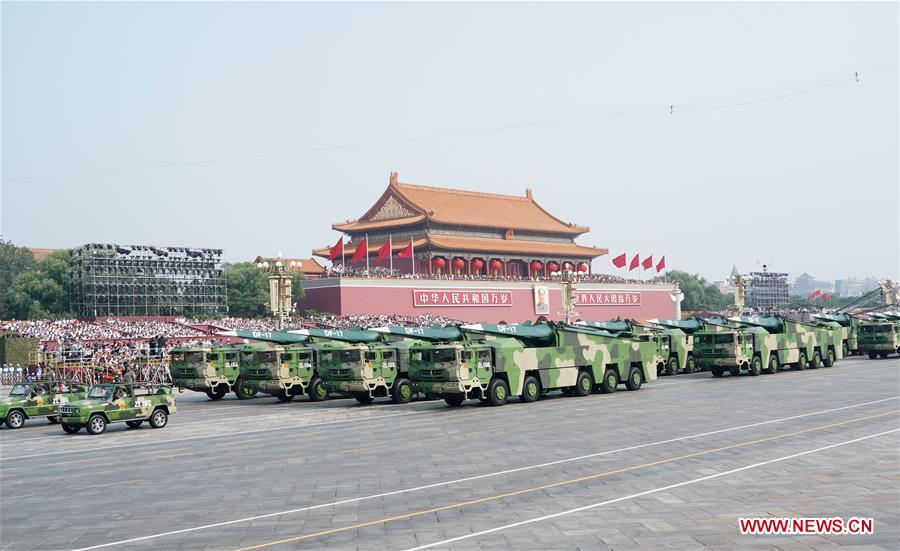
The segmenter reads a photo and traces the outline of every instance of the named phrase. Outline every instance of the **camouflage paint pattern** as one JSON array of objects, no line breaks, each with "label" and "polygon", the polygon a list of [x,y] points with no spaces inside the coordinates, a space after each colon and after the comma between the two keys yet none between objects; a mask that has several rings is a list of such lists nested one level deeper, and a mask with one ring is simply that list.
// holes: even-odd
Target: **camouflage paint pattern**
[{"label": "camouflage paint pattern", "polygon": [[240,351],[238,347],[228,346],[220,347],[174,347],[170,353],[170,364],[169,368],[174,386],[201,392],[212,393],[219,392],[223,394],[232,391],[240,374]]},{"label": "camouflage paint pattern", "polygon": [[860,354],[865,354],[871,359],[884,358],[893,353],[900,354],[900,322],[887,319],[879,319],[881,320],[863,321],[859,325],[858,349]]},{"label": "camouflage paint pattern", "polygon": [[[377,397],[389,397],[400,383],[409,381],[409,349],[414,343],[421,342],[413,339],[404,339],[395,341],[362,343],[340,342],[322,344],[319,354],[319,373],[328,391],[344,396],[354,397],[361,401],[367,401]],[[405,389],[403,399],[394,401],[409,401],[412,397]]]},{"label": "camouflage paint pattern", "polygon": [[241,348],[241,378],[246,388],[283,399],[308,393],[315,387],[316,396],[310,397],[317,400],[327,398],[327,393],[313,383],[317,377],[317,344],[290,344],[283,346],[264,344],[250,344]]},{"label": "camouflage paint pattern", "polygon": [[176,402],[171,387],[165,385],[134,383],[95,384],[84,399],[71,401],[67,404],[59,407],[59,420],[62,424],[82,428],[94,414],[103,416],[107,423],[142,420],[149,419],[155,409],[161,408],[169,415],[176,413]]},{"label": "camouflage paint pattern", "polygon": [[11,412],[18,411],[27,419],[38,417],[57,417],[59,407],[86,397],[89,387],[70,381],[62,381],[42,380],[35,382],[23,382],[14,384],[7,397],[0,398],[0,423],[5,422]]}]

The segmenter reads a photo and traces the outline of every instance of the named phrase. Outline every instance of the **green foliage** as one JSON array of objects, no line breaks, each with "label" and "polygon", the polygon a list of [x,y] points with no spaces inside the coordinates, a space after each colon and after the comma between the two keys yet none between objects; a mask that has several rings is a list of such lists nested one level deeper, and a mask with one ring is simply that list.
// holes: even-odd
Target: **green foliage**
[{"label": "green foliage", "polygon": [[69,316],[69,299],[67,289],[68,266],[67,262],[68,254],[65,250],[55,252],[37,264],[30,250],[24,247],[18,247],[7,241],[0,241],[0,319],[32,319]]},{"label": "green foliage", "polygon": [[[681,305],[682,311],[711,311],[727,309],[733,307],[733,295],[722,295],[717,287],[698,275],[680,271],[671,271],[666,275],[666,280],[677,282],[685,296]],[[663,281],[663,277],[657,277],[655,281]]]},{"label": "green foliage", "polygon": [[269,299],[269,294],[267,277],[251,262],[241,262],[226,265],[225,270],[227,289],[227,298],[230,316],[241,317],[262,317],[267,315]]},{"label": "green foliage", "polygon": [[0,239],[0,290],[9,288],[15,278],[20,274],[30,270],[36,269],[37,265],[33,255],[29,249],[25,247],[17,247],[11,242]]}]

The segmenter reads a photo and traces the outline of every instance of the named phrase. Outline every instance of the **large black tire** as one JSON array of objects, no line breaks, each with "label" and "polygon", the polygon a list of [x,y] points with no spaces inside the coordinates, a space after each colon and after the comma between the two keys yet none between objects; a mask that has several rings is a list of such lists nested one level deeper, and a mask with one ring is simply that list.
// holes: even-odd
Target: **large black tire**
[{"label": "large black tire", "polygon": [[739,376],[742,369],[738,366],[735,367],[733,367],[729,368],[729,371],[732,376]]},{"label": "large black tire", "polygon": [[14,410],[9,412],[6,418],[5,423],[9,429],[17,429],[21,428],[24,424],[25,420],[25,416],[23,412],[19,410]]},{"label": "large black tire", "polygon": [[768,374],[774,374],[778,372],[779,366],[779,362],[777,357],[773,354],[769,358],[767,370],[766,370]]},{"label": "large black tire", "polygon": [[65,432],[69,434],[74,434],[80,431],[82,427],[79,425],[74,425],[63,423],[62,422],[61,426],[64,431]]},{"label": "large black tire", "polygon": [[102,434],[107,429],[107,423],[105,419],[102,415],[98,414],[93,414],[88,420],[85,428],[89,434],[96,435]]},{"label": "large black tire", "polygon": [[160,408],[156,408],[152,413],[148,421],[149,424],[152,428],[157,429],[165,427],[167,424],[168,419],[168,415],[164,409]]},{"label": "large black tire", "polygon": [[398,377],[395,381],[392,388],[391,397],[394,404],[405,404],[411,402],[413,395],[413,388],[411,383],[407,378]]},{"label": "large black tire", "polygon": [[843,357],[847,357],[851,354],[850,353],[849,347],[847,342],[843,342],[842,345],[842,355]]},{"label": "large black tire", "polygon": [[520,397],[520,402],[529,403],[536,401],[540,394],[540,386],[537,379],[534,377],[529,375],[524,378],[523,385],[523,391]]},{"label": "large black tire", "polygon": [[131,428],[139,428],[144,420],[129,420],[131,421],[126,421],[126,425]]},{"label": "large black tire", "polygon": [[289,402],[294,399],[295,395],[291,394],[288,394],[286,390],[281,390],[276,393],[275,396],[279,401],[284,402]]},{"label": "large black tire", "polygon": [[878,357],[879,355],[879,359],[886,359],[888,356],[888,352],[879,352]]},{"label": "large black tire", "polygon": [[693,357],[689,356],[686,364],[684,370],[683,368],[683,373],[688,374],[693,373],[696,369],[696,363]]},{"label": "large black tire", "polygon": [[671,356],[666,364],[665,373],[666,375],[671,376],[677,374],[679,366],[678,358],[675,356]]},{"label": "large black tire", "polygon": [[256,393],[256,391],[244,388],[242,377],[238,377],[234,384],[234,392],[237,398],[241,400],[251,399]]},{"label": "large black tire", "polygon": [[761,361],[760,363],[757,358],[753,358],[750,363],[748,367],[748,372],[750,376],[759,376],[762,371]]},{"label": "large black tire", "polygon": [[59,419],[55,416],[48,416],[47,419],[49,423],[54,424],[58,424],[60,423]]},{"label": "large black tire", "polygon": [[373,402],[374,398],[368,394],[358,394],[354,396],[358,403],[365,405],[371,404]]},{"label": "large black tire", "polygon": [[643,382],[643,376],[640,369],[637,367],[632,367],[629,372],[629,375],[625,383],[626,387],[629,391],[635,391],[640,389]]},{"label": "large black tire", "polygon": [[799,360],[794,368],[797,370],[805,370],[808,364],[809,364],[807,355],[805,351],[801,351],[799,355]]},{"label": "large black tire", "polygon": [[576,396],[587,396],[591,394],[594,388],[594,382],[592,374],[588,371],[580,371],[576,379],[575,392]]},{"label": "large black tire", "polygon": [[465,400],[465,395],[461,394],[453,394],[447,395],[444,399],[448,406],[453,407],[457,407],[461,405]]},{"label": "large black tire", "polygon": [[825,357],[823,360],[823,366],[827,368],[833,366],[836,360],[836,356],[834,350],[829,348],[826,353]]},{"label": "large black tire", "polygon": [[311,401],[322,401],[327,399],[329,392],[322,379],[316,376],[310,383],[307,390],[308,395]]},{"label": "large black tire", "polygon": [[509,387],[505,380],[499,378],[495,378],[490,381],[487,391],[488,393],[488,402],[493,406],[501,406],[505,404],[509,395]]},{"label": "large black tire", "polygon": [[710,370],[713,376],[714,377],[718,378],[723,376],[724,372],[723,368],[713,367],[711,367]]},{"label": "large black tire", "polygon": [[817,370],[820,366],[822,361],[822,357],[820,351],[816,350],[813,355],[813,357],[810,363],[810,367]]},{"label": "large black tire", "polygon": [[868,355],[869,359],[873,359],[872,360],[876,359],[878,355],[877,352],[870,351],[867,355]]},{"label": "large black tire", "polygon": [[617,388],[619,382],[618,375],[615,370],[611,369],[607,369],[604,374],[603,379],[600,384],[601,392],[607,394],[615,392]]}]

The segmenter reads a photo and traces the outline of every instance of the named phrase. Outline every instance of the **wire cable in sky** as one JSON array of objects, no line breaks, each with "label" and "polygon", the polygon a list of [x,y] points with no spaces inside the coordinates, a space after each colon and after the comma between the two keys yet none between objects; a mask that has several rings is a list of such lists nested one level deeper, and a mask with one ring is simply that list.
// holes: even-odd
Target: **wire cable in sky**
[{"label": "wire cable in sky", "polygon": [[[42,180],[89,175],[95,175],[143,170],[183,167],[209,164],[291,156],[295,155],[351,149],[475,135],[545,126],[604,119],[653,112],[671,115],[685,113],[727,109],[771,102],[792,97],[813,93],[851,82],[859,82],[860,72],[855,72],[853,76],[836,80],[831,80],[811,87],[809,82],[803,84],[804,88],[773,96],[748,100],[742,102],[690,108],[681,107],[757,95],[761,93],[792,88],[796,88],[799,84],[778,86],[761,90],[686,102],[681,102],[629,110],[524,123],[488,128],[451,131],[408,137],[378,140],[348,144],[324,146],[265,153],[239,155],[208,159],[178,161],[68,172],[45,175],[2,177],[1,182]],[[867,70],[867,74],[898,68],[896,64]]]}]

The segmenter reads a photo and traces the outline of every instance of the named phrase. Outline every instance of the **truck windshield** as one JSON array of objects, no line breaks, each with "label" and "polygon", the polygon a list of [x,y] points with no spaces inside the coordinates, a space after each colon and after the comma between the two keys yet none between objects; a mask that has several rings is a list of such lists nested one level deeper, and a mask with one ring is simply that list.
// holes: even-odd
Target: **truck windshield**
[{"label": "truck windshield", "polygon": [[890,333],[892,330],[892,326],[888,325],[871,325],[867,326],[860,326],[860,332],[865,333]]},{"label": "truck windshield", "polygon": [[88,395],[89,398],[108,399],[111,395],[112,391],[112,387],[102,386],[93,386]]},{"label": "truck windshield", "polygon": [[360,360],[360,350],[344,350],[340,352],[340,363],[358,363]]},{"label": "truck windshield", "polygon": [[726,344],[734,341],[734,335],[730,333],[725,333],[721,334],[715,334],[697,335],[697,343],[701,345]]},{"label": "truck windshield", "polygon": [[273,351],[268,351],[266,352],[256,352],[253,357],[254,363],[261,365],[274,365],[277,361],[277,352]]},{"label": "truck windshield", "polygon": [[196,351],[194,352],[173,352],[171,358],[171,363],[184,364],[202,364],[204,360],[204,353]]},{"label": "truck windshield", "polygon": [[456,348],[436,348],[432,353],[432,360],[434,363],[451,362],[456,362]]},{"label": "truck windshield", "polygon": [[31,385],[19,383],[14,385],[10,391],[9,396],[14,397],[23,397],[28,395],[30,391]]}]

